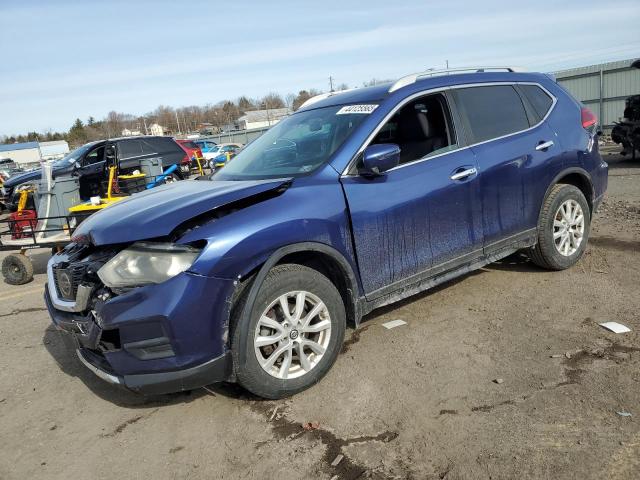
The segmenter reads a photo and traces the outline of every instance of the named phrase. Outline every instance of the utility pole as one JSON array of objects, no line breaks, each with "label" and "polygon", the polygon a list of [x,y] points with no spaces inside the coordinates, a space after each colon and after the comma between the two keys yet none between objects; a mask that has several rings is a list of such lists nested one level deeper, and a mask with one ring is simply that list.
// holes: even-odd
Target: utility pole
[{"label": "utility pole", "polygon": [[447,59],[446,61],[446,68],[448,71],[449,67],[449,63]]},{"label": "utility pole", "polygon": [[264,103],[265,109],[266,109],[268,126],[270,127],[271,125],[270,113],[269,106],[268,102],[265,101]]},{"label": "utility pole", "polygon": [[178,114],[176,109],[175,114],[177,125],[178,132],[176,133],[180,134],[181,133],[180,128],[180,124]]},{"label": "utility pole", "polygon": [[330,92],[334,92],[333,81],[333,80],[332,76],[329,76]]}]

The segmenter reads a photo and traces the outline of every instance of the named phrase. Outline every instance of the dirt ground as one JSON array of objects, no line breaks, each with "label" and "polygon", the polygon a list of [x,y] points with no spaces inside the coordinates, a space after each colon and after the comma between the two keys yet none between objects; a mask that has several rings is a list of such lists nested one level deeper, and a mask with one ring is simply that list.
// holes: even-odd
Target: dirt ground
[{"label": "dirt ground", "polygon": [[[231,385],[215,385],[186,394],[145,398],[108,386],[80,365],[59,334],[51,328],[42,299],[47,252],[34,253],[37,275],[33,282],[19,288],[0,283],[0,439],[0,479],[52,478],[262,479],[358,479],[593,478],[640,479],[640,165],[610,154],[609,196],[595,220],[587,253],[578,265],[566,272],[545,272],[517,255],[411,299],[368,315],[358,331],[348,330],[346,347],[328,376],[312,389],[285,401],[262,401]],[[612,334],[597,323],[616,320],[632,328],[632,333]],[[387,331],[381,324],[392,319],[404,319],[408,325]]]}]

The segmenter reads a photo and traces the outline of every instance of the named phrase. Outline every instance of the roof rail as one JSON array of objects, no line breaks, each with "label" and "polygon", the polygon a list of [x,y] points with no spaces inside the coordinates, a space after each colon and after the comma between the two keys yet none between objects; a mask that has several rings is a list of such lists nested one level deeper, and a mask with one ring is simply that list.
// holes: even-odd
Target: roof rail
[{"label": "roof rail", "polygon": [[308,99],[302,104],[298,108],[298,110],[313,104],[321,100],[343,93],[350,91],[355,90],[355,88],[345,89],[346,90],[335,91],[324,93],[317,95]]},{"label": "roof rail", "polygon": [[492,66],[481,66],[477,67],[466,67],[436,70],[428,70],[423,72],[411,74],[398,79],[389,89],[389,93],[393,92],[403,87],[414,83],[419,79],[424,77],[439,76],[454,74],[477,73],[491,71],[521,72],[526,71],[522,68],[518,67]]}]

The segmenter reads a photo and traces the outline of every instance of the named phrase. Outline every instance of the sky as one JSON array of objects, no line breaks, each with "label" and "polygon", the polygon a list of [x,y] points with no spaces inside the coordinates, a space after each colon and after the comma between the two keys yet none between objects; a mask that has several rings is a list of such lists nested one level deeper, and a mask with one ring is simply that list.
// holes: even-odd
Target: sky
[{"label": "sky", "polygon": [[103,118],[111,110],[139,115],[152,111],[159,105],[179,106],[212,104],[244,95],[254,99],[270,92],[285,94],[311,88],[328,91],[330,75],[338,85],[360,86],[373,78],[390,79],[432,68],[484,65],[517,65],[533,71],[552,71],[603,62],[640,57],[640,4],[637,0],[608,2],[585,0],[538,0],[531,2],[485,0],[481,2],[380,0],[307,2],[303,1],[192,1],[0,0],[0,135],[68,130],[76,118]]}]

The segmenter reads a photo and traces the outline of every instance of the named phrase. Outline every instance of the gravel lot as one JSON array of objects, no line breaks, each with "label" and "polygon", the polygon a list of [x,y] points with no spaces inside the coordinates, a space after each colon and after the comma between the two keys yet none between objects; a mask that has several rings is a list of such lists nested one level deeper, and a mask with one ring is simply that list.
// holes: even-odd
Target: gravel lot
[{"label": "gravel lot", "polygon": [[[590,245],[582,262],[568,271],[553,273],[540,270],[517,255],[424,294],[368,315],[358,331],[349,330],[343,353],[328,376],[314,388],[286,401],[261,401],[232,385],[216,385],[186,394],[145,398],[109,387],[80,365],[59,334],[51,328],[42,299],[47,251],[34,253],[37,275],[33,282],[19,288],[0,283],[0,436],[3,442],[0,458],[0,479],[91,478],[299,479],[412,478],[418,479],[517,478],[640,478],[640,161],[633,164],[615,155],[604,156],[610,163],[609,195],[594,223]],[[604,321],[618,321],[632,328],[632,333],[615,335],[597,325]],[[387,331],[380,323],[401,318],[409,324]],[[332,467],[339,454],[345,457]]]}]

